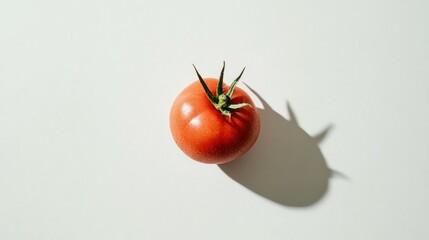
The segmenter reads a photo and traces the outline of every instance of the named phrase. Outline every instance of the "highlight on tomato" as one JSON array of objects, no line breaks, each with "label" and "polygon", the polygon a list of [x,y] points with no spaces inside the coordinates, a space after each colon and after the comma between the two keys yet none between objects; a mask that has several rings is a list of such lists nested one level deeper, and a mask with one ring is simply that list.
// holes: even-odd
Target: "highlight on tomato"
[{"label": "highlight on tomato", "polygon": [[225,66],[225,61],[223,64],[219,79],[211,78],[202,78],[194,64],[193,66],[199,80],[194,82],[181,91],[175,100],[171,108],[169,120],[171,133],[174,140],[178,146],[186,155],[195,160],[204,163],[217,164],[221,164],[229,162],[238,158],[248,151],[256,141],[259,135],[260,127],[260,119],[258,111],[251,98],[244,90],[236,86],[244,72],[245,68],[241,71],[239,76],[232,82],[231,86],[226,85],[223,81]]}]

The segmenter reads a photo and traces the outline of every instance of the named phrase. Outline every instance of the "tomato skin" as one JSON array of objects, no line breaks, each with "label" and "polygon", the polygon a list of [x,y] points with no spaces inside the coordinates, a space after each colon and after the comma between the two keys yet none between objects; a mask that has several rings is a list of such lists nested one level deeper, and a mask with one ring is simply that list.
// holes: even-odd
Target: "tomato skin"
[{"label": "tomato skin", "polygon": [[[176,143],[183,152],[191,158],[202,163],[220,164],[228,162],[238,158],[250,149],[256,141],[259,135],[260,127],[260,119],[257,109],[249,95],[243,90],[236,86],[231,99],[231,104],[243,103],[247,103],[251,105],[233,111],[230,117],[223,114],[212,105],[198,80],[187,87],[178,95],[171,108],[170,115],[170,129],[173,137]],[[203,79],[214,96],[215,95],[218,80],[211,78]],[[227,85],[223,84],[224,92],[228,89]]]}]

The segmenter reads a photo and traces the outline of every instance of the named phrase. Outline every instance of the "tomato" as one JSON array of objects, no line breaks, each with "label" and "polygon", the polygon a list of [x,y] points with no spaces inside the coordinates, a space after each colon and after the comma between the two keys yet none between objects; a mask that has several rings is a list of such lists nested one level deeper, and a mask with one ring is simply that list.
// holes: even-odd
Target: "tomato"
[{"label": "tomato", "polygon": [[249,95],[243,90],[236,85],[244,71],[244,69],[236,80],[232,83],[230,87],[223,82],[224,63],[219,80],[212,78],[202,78],[195,67],[194,67],[199,79],[184,89],[176,98],[171,108],[169,121],[171,133],[176,143],[181,150],[192,159],[204,163],[220,164],[228,162],[238,158],[248,151],[256,141],[259,135],[260,127],[260,117],[257,109]]}]

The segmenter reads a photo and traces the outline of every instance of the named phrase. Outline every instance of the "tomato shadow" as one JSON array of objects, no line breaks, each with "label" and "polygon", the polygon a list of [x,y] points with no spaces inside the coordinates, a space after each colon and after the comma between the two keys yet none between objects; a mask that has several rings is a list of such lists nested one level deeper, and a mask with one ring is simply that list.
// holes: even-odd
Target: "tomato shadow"
[{"label": "tomato shadow", "polygon": [[249,87],[249,88],[259,99],[262,102],[264,109],[259,109],[261,120],[261,131],[258,140],[249,152],[237,160],[224,164],[217,165],[223,172],[238,183],[257,194],[272,201],[285,206],[298,207],[307,207],[313,205],[322,199],[329,187],[329,180],[333,172],[328,166],[324,157],[318,145],[325,139],[332,126],[327,127],[316,136],[311,136],[304,130],[300,127],[290,104],[286,104],[290,119],[287,119],[275,111],[264,101],[262,97]]}]

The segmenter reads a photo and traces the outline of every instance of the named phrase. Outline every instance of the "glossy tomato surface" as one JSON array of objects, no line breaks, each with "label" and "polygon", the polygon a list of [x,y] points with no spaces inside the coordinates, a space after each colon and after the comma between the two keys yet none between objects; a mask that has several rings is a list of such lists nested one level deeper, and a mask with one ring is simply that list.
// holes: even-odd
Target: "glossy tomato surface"
[{"label": "glossy tomato surface", "polygon": [[[233,111],[230,116],[223,115],[220,111],[217,110],[209,100],[200,83],[196,81],[184,89],[177,97],[172,106],[170,113],[170,127],[173,138],[181,150],[192,159],[200,162],[218,164],[229,162],[239,157],[249,150],[256,141],[259,134],[260,126],[260,120],[258,111],[249,95],[243,90],[238,87],[236,87],[231,98],[231,104],[246,103],[251,105]],[[218,79],[206,78],[204,80],[211,92],[215,95]],[[227,85],[223,84],[224,92],[228,89]]]}]

